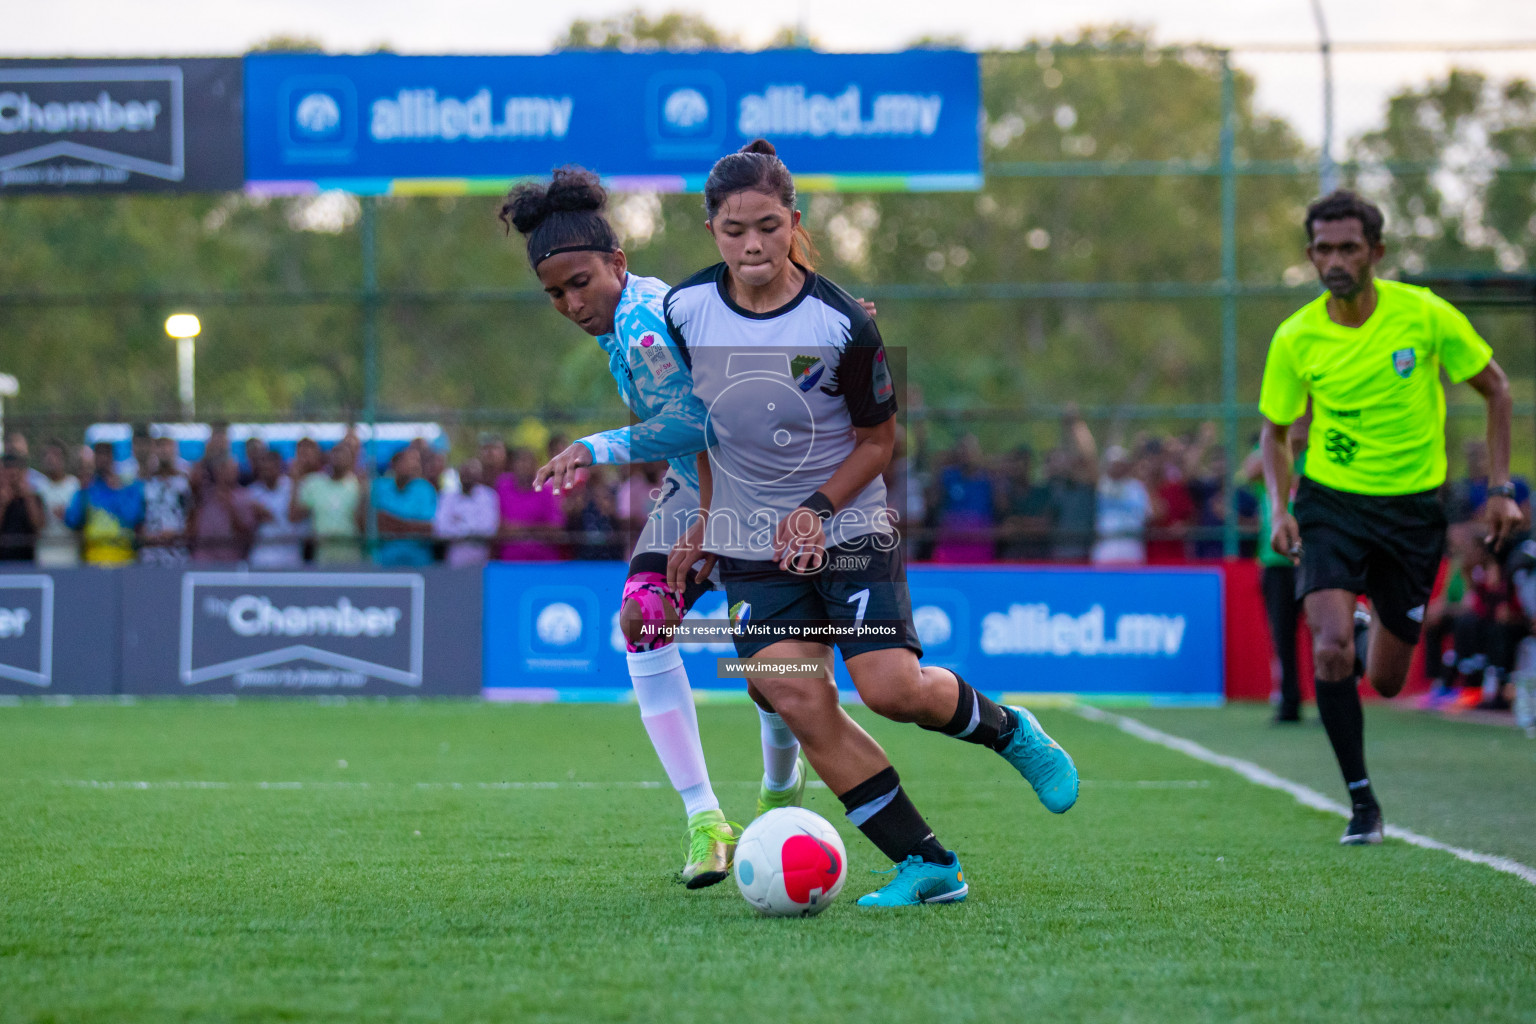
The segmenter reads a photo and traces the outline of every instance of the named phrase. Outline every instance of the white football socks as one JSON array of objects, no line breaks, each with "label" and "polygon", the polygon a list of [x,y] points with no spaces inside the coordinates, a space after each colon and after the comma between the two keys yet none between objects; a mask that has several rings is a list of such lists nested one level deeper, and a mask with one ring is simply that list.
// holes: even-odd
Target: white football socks
[{"label": "white football socks", "polygon": [[687,675],[680,652],[674,643],[654,650],[627,653],[628,667],[644,725],[669,780],[682,797],[689,817],[702,811],[719,809],[719,803],[711,787],[700,738],[696,712]]},{"label": "white football socks", "polygon": [[792,787],[796,781],[796,768],[800,747],[799,742],[778,714],[765,711],[759,707],[761,739],[764,768],[764,784],[770,791],[781,792]]}]

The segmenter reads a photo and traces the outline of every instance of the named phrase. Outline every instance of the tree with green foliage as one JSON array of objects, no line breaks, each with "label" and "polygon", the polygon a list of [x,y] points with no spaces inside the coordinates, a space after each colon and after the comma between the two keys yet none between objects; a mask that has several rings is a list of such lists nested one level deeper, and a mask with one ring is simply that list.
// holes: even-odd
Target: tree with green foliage
[{"label": "tree with green foliage", "polygon": [[1388,229],[1401,266],[1409,272],[1469,270],[1518,272],[1536,263],[1536,89],[1523,77],[1497,83],[1476,72],[1453,70],[1444,78],[1401,91],[1390,100],[1383,126],[1360,137],[1355,148],[1362,165],[1359,186],[1381,202],[1388,215]]},{"label": "tree with green foliage", "polygon": [[[1210,402],[1220,399],[1220,315],[1217,301],[991,300],[985,290],[1014,282],[1214,282],[1220,275],[1220,186],[1217,177],[1016,176],[1004,172],[1022,162],[1162,160],[1212,164],[1218,155],[1221,63],[1211,50],[1162,48],[1137,29],[1110,28],[982,56],[983,156],[991,171],[979,193],[805,193],[801,204],[830,278],[878,297],[887,343],[904,349],[931,406],[1037,415],[1070,400],[1087,405]],[[205,414],[275,418],[341,414],[362,405],[359,204],[346,194],[270,198],[240,195],[0,196],[0,293],[78,295],[78,302],[0,305],[0,367],[23,381],[12,415],[49,411],[101,417],[176,408],[173,348],[163,333],[164,316],[185,307],[203,317],[197,398]],[[377,199],[381,329],[381,410],[389,415],[444,415],[475,409],[513,421],[531,412],[611,420],[618,408],[601,353],[553,312],[495,216],[496,199],[466,196]],[[1383,128],[1360,142],[1369,160],[1437,160],[1455,182],[1470,182],[1477,216],[1407,176],[1365,189],[1388,205],[1396,245],[1430,265],[1497,265],[1506,243],[1530,256],[1531,176],[1461,167],[1457,139],[1481,137],[1495,160],[1529,164],[1535,144],[1530,87],[1453,78],[1395,98]],[[1239,276],[1256,284],[1307,283],[1301,215],[1315,188],[1311,177],[1265,176],[1238,183]],[[636,271],[675,281],[716,260],[697,195],[626,194],[613,197],[613,216]],[[558,46],[638,50],[740,45],[694,15],[631,15],[573,23]],[[1234,72],[1237,158],[1304,161],[1313,155],[1289,125],[1254,108],[1254,81]],[[1255,397],[1265,347],[1275,325],[1299,303],[1286,295],[1241,305],[1241,396]],[[982,438],[994,447],[1020,438],[1023,427],[999,425]],[[1416,234],[1419,213],[1433,220],[1433,238]],[[260,302],[204,299],[252,294],[270,296]],[[134,298],[171,291],[174,303]]]},{"label": "tree with green foliage", "polygon": [[728,50],[741,48],[736,38],[712,25],[700,15],[678,11],[668,12],[653,18],[639,8],[597,21],[576,18],[554,45],[555,50],[615,50],[626,52]]}]

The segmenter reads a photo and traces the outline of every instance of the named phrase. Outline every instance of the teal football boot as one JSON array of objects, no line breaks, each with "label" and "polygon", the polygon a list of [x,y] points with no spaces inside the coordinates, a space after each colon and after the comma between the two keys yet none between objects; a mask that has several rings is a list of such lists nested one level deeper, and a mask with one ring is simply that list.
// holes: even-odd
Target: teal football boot
[{"label": "teal football boot", "polygon": [[896,877],[877,891],[866,894],[857,900],[857,905],[867,907],[892,907],[961,902],[967,897],[968,889],[958,855],[951,851],[949,865],[929,863],[918,856],[910,856],[884,873],[895,872]]},{"label": "teal football boot", "polygon": [[1053,813],[1063,814],[1075,804],[1079,789],[1079,774],[1073,761],[1066,751],[1043,730],[1034,715],[1023,707],[1009,706],[1019,719],[1011,740],[1001,754],[1031,784],[1043,805]]}]

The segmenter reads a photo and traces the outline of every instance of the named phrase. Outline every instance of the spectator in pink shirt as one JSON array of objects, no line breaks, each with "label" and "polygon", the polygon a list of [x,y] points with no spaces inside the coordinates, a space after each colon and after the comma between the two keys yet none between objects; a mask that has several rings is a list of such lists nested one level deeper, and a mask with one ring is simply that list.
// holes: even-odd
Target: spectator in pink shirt
[{"label": "spectator in pink shirt", "polygon": [[496,486],[500,506],[501,524],[500,535],[504,541],[499,556],[502,560],[543,561],[559,560],[562,556],[556,542],[565,522],[560,500],[552,490],[533,491],[532,482],[538,463],[533,452],[519,447],[510,454],[509,470],[498,479]]}]

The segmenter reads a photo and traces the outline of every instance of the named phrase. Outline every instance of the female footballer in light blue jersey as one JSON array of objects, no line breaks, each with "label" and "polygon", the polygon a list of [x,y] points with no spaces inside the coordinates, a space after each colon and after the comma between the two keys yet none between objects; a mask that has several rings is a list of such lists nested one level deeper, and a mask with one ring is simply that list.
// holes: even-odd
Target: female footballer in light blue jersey
[{"label": "female footballer in light blue jersey", "polygon": [[[583,437],[538,471],[534,487],[551,486],[559,494],[581,484],[589,465],[666,461],[669,467],[631,558],[620,612],[630,674],[644,724],[667,775],[685,802],[689,850],[680,878],[690,889],[713,885],[728,876],[736,837],[710,785],[687,673],[677,646],[656,628],[679,620],[710,584],[697,582],[682,590],[667,587],[667,555],[699,508],[695,454],[704,449],[705,410],[693,394],[691,377],[665,327],[661,306],[669,286],[660,280],[629,274],[626,256],[604,214],[606,195],[597,175],[578,166],[556,169],[549,184],[525,184],[512,189],[501,207],[500,218],[527,238],[527,258],[556,309],[602,345],[621,398],[639,422]],[[764,774],[757,810],[800,804],[806,781],[796,738],[777,715],[760,711]]]}]

